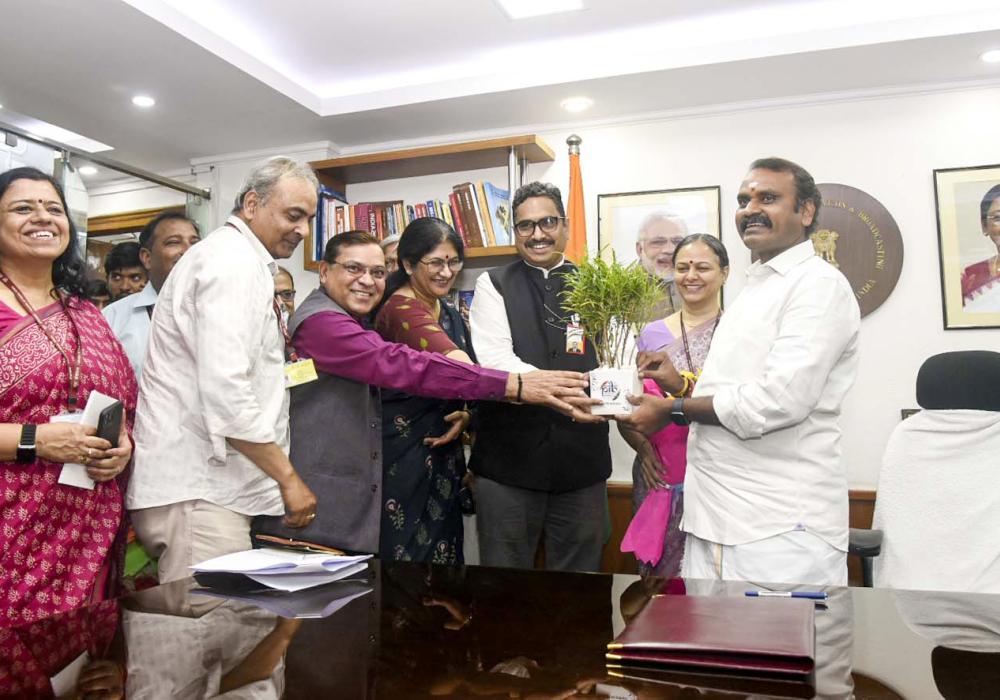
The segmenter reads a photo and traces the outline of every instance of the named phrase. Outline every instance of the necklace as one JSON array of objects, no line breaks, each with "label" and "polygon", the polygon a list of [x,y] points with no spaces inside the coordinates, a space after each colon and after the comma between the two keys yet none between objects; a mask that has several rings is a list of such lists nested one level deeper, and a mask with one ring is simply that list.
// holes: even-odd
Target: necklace
[{"label": "necklace", "polygon": [[[680,324],[685,355],[688,365],[688,371],[697,374],[701,368],[695,368],[691,355],[684,319],[683,308],[680,312]],[[715,319],[710,336],[709,343],[710,344],[722,315],[722,310],[720,309]]]}]

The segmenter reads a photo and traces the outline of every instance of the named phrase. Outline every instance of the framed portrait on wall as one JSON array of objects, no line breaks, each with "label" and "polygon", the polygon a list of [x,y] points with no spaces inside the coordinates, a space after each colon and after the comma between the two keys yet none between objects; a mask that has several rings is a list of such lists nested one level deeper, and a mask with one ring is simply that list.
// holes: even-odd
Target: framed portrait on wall
[{"label": "framed portrait on wall", "polygon": [[598,247],[603,257],[610,260],[613,252],[618,261],[625,263],[640,260],[650,273],[659,276],[680,239],[691,233],[707,233],[719,238],[721,230],[720,209],[720,188],[716,186],[624,193],[598,195]]},{"label": "framed portrait on wall", "polygon": [[1000,218],[1000,164],[962,168],[934,170],[944,328],[949,329],[1000,328]]}]

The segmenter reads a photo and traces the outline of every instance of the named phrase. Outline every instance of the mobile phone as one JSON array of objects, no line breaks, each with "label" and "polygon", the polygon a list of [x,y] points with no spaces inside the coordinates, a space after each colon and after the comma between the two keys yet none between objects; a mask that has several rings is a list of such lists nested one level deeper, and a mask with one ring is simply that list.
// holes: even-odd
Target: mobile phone
[{"label": "mobile phone", "polygon": [[119,438],[124,412],[123,406],[120,401],[116,401],[104,409],[100,412],[97,429],[97,437],[104,439],[111,443],[112,447],[117,447],[119,442]]}]

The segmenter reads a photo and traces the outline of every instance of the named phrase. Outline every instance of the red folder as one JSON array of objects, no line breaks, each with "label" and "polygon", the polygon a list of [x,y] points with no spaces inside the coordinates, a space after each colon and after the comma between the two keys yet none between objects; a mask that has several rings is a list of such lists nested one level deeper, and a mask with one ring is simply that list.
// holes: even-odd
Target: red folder
[{"label": "red folder", "polygon": [[763,674],[787,677],[803,677],[812,672],[815,664],[814,601],[797,599],[660,595],[652,598],[646,606],[608,647],[607,658],[610,666],[710,671],[717,670],[743,674]]}]

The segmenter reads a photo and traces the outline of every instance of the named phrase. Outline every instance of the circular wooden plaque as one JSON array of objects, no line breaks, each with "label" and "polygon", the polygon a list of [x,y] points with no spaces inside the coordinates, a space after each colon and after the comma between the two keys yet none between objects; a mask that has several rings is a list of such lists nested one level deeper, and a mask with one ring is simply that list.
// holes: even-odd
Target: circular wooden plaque
[{"label": "circular wooden plaque", "polygon": [[849,281],[858,301],[862,318],[876,309],[891,295],[900,275],[903,261],[903,241],[898,227],[893,217],[879,201],[862,190],[847,185],[832,183],[817,184],[823,198],[817,229],[811,235],[816,254],[842,271]]}]

